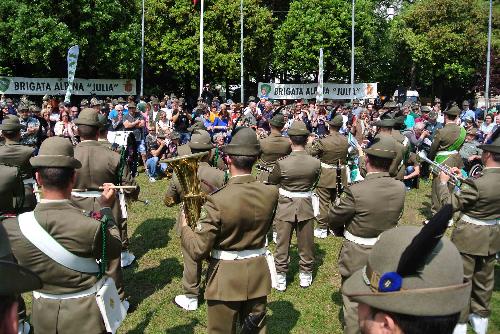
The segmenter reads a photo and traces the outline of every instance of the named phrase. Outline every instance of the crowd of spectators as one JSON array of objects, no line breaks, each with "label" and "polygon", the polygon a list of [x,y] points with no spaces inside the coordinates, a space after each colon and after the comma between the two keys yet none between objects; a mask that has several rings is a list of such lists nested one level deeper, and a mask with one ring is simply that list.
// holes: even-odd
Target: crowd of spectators
[{"label": "crowd of spectators", "polygon": [[[133,97],[100,100],[94,97],[89,100],[84,99],[78,104],[66,104],[52,98],[44,98],[40,108],[23,97],[16,105],[11,98],[1,96],[0,101],[2,115],[15,114],[19,116],[23,126],[21,144],[38,147],[45,138],[52,136],[59,136],[67,138],[75,145],[79,142],[78,130],[73,121],[78,115],[79,111],[86,107],[93,108],[108,119],[107,127],[109,131],[131,131],[134,135],[138,152],[152,182],[166,169],[165,164],[161,165],[158,161],[175,155],[177,145],[182,145],[189,141],[193,124],[198,123],[207,130],[213,139],[214,146],[222,145],[230,140],[231,130],[237,126],[247,126],[253,128],[261,139],[270,133],[269,120],[278,112],[283,113],[286,123],[282,134],[286,136],[287,130],[295,120],[302,120],[315,137],[320,138],[329,135],[328,121],[338,114],[342,115],[344,122],[340,132],[350,137],[350,141],[362,145],[368,143],[376,134],[377,129],[375,125],[382,115],[397,109],[404,117],[404,124],[400,130],[408,139],[413,152],[429,147],[437,130],[443,126],[443,114],[440,100],[435,98],[434,103],[426,105],[408,102],[399,104],[391,100],[378,107],[367,101],[354,100],[352,104],[337,101],[295,100],[272,101],[264,97],[257,99],[251,96],[246,104],[236,103],[229,99],[225,101],[209,90],[208,85],[194,108],[188,108],[183,97],[177,98],[174,94],[166,95],[160,99],[154,95],[149,98],[142,97],[137,100]],[[456,121],[467,130],[467,140],[461,151],[464,161],[473,161],[480,153],[476,146],[487,141],[500,124],[500,114],[495,107],[487,111],[484,107],[471,110],[469,101],[463,101],[460,116]],[[413,166],[406,173],[412,178],[416,173],[417,164],[409,163]]]}]

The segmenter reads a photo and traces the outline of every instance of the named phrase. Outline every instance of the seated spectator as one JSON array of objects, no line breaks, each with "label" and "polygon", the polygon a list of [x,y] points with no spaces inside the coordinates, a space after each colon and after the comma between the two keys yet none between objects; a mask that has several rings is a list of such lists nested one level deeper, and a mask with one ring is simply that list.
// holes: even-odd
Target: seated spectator
[{"label": "seated spectator", "polygon": [[147,135],[146,140],[147,158],[146,162],[147,172],[149,176],[149,182],[155,182],[160,173],[164,173],[167,168],[167,163],[159,163],[159,161],[166,153],[168,149],[168,141],[163,133],[155,134],[154,130],[150,128],[150,133]]},{"label": "seated spectator", "polygon": [[486,114],[485,120],[481,125],[479,129],[482,133],[483,135],[487,137],[492,131],[495,126],[495,124],[493,121],[493,115],[489,114],[487,116]]},{"label": "seated spectator", "polygon": [[228,112],[225,108],[221,108],[221,110],[215,120],[213,124],[213,133],[224,133],[227,131],[230,121],[230,117]]},{"label": "seated spectator", "polygon": [[203,123],[203,124],[207,131],[212,135],[213,129],[213,123],[210,118],[211,118],[211,112],[207,109],[205,109],[204,111],[203,118],[204,116]]},{"label": "seated spectator", "polygon": [[477,130],[478,129],[472,128],[467,131],[465,141],[460,150],[459,149],[459,153],[466,166],[474,160],[481,159],[482,150],[478,146],[481,144],[476,140]]},{"label": "seated spectator", "polygon": [[409,190],[413,188],[418,188],[418,183],[420,175],[420,165],[418,161],[417,160],[417,155],[414,153],[410,153],[408,160],[407,160],[405,173],[403,181],[408,191]]},{"label": "seated spectator", "polygon": [[54,130],[55,136],[58,136],[70,139],[71,143],[72,142],[75,146],[77,142],[76,137],[78,134],[78,130],[76,125],[70,120],[70,116],[69,112],[65,111],[64,110],[61,114],[61,120],[55,123]]},{"label": "seated spectator", "polygon": [[422,122],[418,122],[416,123],[415,123],[414,127],[408,131],[405,132],[405,135],[408,139],[411,145],[417,150],[421,150],[424,140],[430,136],[430,132],[424,128],[427,126]]},{"label": "seated spectator", "polygon": [[159,118],[157,122],[156,123],[156,133],[158,134],[162,134],[168,137],[172,131],[171,126],[171,122],[167,117],[166,112],[162,110],[162,111],[159,112]]},{"label": "seated spectator", "polygon": [[111,119],[112,123],[112,131],[124,131],[125,129],[123,122],[124,122],[126,116],[124,113],[123,105],[119,104],[117,105],[116,105],[114,111],[115,109],[116,114]]}]

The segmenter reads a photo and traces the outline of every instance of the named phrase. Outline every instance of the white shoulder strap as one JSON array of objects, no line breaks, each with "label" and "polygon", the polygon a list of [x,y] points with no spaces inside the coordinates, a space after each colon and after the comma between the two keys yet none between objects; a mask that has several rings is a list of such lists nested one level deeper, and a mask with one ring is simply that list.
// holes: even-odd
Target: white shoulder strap
[{"label": "white shoulder strap", "polygon": [[42,252],[56,262],[68,268],[79,272],[88,273],[99,273],[99,267],[95,259],[80,257],[70,252],[63,247],[48,233],[44,230],[36,220],[33,211],[21,214],[18,216],[19,226],[22,233],[30,242]]}]

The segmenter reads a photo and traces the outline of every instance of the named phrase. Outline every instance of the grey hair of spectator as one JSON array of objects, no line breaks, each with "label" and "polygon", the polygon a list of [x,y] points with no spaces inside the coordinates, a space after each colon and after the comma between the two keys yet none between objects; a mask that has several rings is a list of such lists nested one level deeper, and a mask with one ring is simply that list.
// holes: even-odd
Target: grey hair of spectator
[{"label": "grey hair of spectator", "polygon": [[417,122],[416,124],[415,122],[414,129],[414,130],[421,131],[425,128],[425,124],[422,122]]}]

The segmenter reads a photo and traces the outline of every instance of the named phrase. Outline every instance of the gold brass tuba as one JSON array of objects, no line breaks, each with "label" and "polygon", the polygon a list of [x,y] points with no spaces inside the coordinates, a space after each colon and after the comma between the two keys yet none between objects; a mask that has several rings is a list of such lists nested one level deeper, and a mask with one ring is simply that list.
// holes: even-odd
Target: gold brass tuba
[{"label": "gold brass tuba", "polygon": [[[168,163],[173,169],[182,189],[183,195],[183,208],[189,226],[190,226],[193,231],[200,216],[201,208],[205,201],[205,195],[201,190],[201,185],[197,175],[198,168],[200,160],[210,152],[202,152],[193,154],[181,156],[174,158],[161,161]],[[174,203],[170,197],[165,196],[164,200],[164,204],[171,207]]]}]

